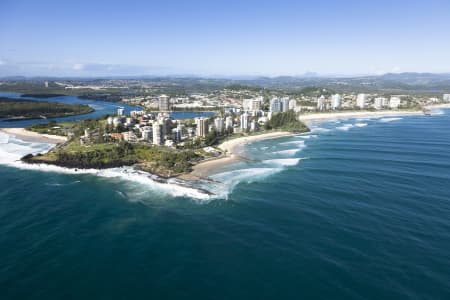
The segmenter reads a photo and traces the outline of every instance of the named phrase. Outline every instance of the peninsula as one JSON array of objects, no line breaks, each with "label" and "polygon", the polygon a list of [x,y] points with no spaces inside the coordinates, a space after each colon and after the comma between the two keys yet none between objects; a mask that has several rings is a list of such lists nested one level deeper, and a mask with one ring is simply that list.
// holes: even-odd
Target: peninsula
[{"label": "peninsula", "polygon": [[[129,112],[117,104],[117,112],[94,120],[80,120],[76,122],[52,122],[32,126],[28,129],[36,133],[54,136],[62,136],[67,139],[45,154],[27,155],[21,160],[35,164],[49,164],[78,169],[100,169],[124,166],[131,166],[165,178],[178,177],[197,179],[206,177],[220,167],[243,158],[239,153],[239,146],[261,139],[272,138],[309,131],[307,124],[326,120],[352,118],[366,118],[429,113],[430,106],[450,104],[450,94],[395,92],[385,89],[375,91],[359,85],[353,92],[347,84],[344,90],[312,86],[301,87],[258,86],[259,82],[234,83],[209,80],[199,82],[195,79],[167,79],[149,80],[51,81],[29,83],[23,82],[15,84],[7,82],[4,87],[22,91],[35,96],[39,101],[14,100],[24,106],[38,106],[40,109],[18,110],[14,113],[3,111],[3,116],[26,118],[36,117],[49,118],[59,114],[67,115],[86,112],[92,108],[82,105],[67,107],[45,101],[45,98],[78,92],[79,98],[91,97],[141,107]],[[196,118],[186,119],[176,117],[178,111],[197,111]]]},{"label": "peninsula", "polygon": [[67,137],[68,141],[58,145],[46,154],[30,155],[23,157],[23,161],[34,164],[51,164],[63,167],[82,169],[100,169],[133,165],[137,169],[145,171],[166,178],[185,175],[191,171],[194,165],[197,171],[200,166],[215,159],[217,163],[227,162],[229,157],[235,157],[234,150],[236,145],[261,139],[283,136],[287,134],[307,132],[309,128],[298,120],[297,114],[292,111],[275,114],[262,125],[251,120],[249,115],[220,117],[205,118],[201,117],[193,120],[173,120],[166,114],[146,113],[142,111],[134,111],[125,116],[119,108],[117,117],[109,116],[95,120],[87,120],[69,123],[53,123],[30,126],[29,130],[43,134],[62,135]]},{"label": "peninsula", "polygon": [[80,104],[67,104],[43,101],[25,100],[21,100],[2,97],[0,99],[0,118],[8,119],[8,121],[21,120],[27,119],[52,118],[86,114],[94,111],[95,110],[88,105]]}]

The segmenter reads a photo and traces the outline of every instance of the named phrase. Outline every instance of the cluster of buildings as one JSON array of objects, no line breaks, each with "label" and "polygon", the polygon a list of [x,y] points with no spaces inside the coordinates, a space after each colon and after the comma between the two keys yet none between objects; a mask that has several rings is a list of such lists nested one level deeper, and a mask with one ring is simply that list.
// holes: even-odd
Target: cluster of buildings
[{"label": "cluster of buildings", "polygon": [[[188,139],[205,138],[213,131],[219,135],[252,131],[256,131],[264,125],[264,123],[271,119],[272,115],[281,112],[285,112],[296,107],[296,101],[287,97],[279,98],[275,97],[270,102],[269,112],[264,109],[264,100],[262,96],[258,96],[253,98],[244,99],[239,107],[227,107],[224,111],[223,116],[217,116],[212,118],[202,117],[195,118],[194,121],[173,120],[168,113],[171,107],[171,99],[165,95],[161,95],[158,99],[159,113],[147,113],[143,110],[139,111],[132,111],[127,115],[124,108],[118,108],[116,116],[111,116],[106,119],[107,130],[107,134],[110,139],[118,141],[125,141],[133,143],[140,142],[150,143],[156,145],[174,146],[178,144],[182,143]],[[81,139],[85,144],[93,133],[88,132]]]},{"label": "cluster of buildings", "polygon": [[[230,114],[225,117],[219,117],[211,118],[201,117],[195,118],[193,124],[189,121],[177,120],[173,120],[168,113],[146,113],[143,111],[131,111],[129,115],[125,115],[123,108],[118,108],[116,116],[111,116],[106,119],[107,131],[107,136],[113,140],[118,141],[126,141],[132,143],[141,142],[150,143],[154,145],[163,145],[171,147],[183,142],[187,139],[204,138],[214,129],[218,134],[231,133],[249,129],[257,130],[255,122],[250,120],[250,115],[245,112],[237,116]],[[92,133],[88,130],[85,135],[80,138],[81,144],[86,144],[92,137]],[[241,125],[235,120],[240,120]]]},{"label": "cluster of buildings", "polygon": [[296,106],[296,100],[292,99],[292,100],[288,97],[275,97],[270,100],[270,106],[269,108],[270,112],[275,113],[282,112],[286,112],[290,110],[295,110]]},{"label": "cluster of buildings", "polygon": [[321,96],[316,99],[317,106],[312,109],[310,107],[306,109],[312,110],[325,111],[329,110],[348,109],[352,109],[356,108],[361,109],[374,109],[378,110],[387,109],[397,109],[401,106],[406,104],[406,100],[402,102],[402,96],[392,96],[388,98],[383,96],[365,94],[362,93],[354,95],[346,95],[334,94],[329,97]]},{"label": "cluster of buildings", "polygon": [[[407,95],[393,95],[388,97],[383,95],[361,93],[357,94],[336,94],[328,96],[312,97],[303,96],[295,99],[286,96],[280,97],[276,96],[265,100],[263,96],[256,94],[251,97],[247,94],[245,98],[212,102],[203,94],[190,95],[186,97],[172,98],[166,95],[159,95],[153,103],[153,107],[158,109],[159,113],[147,113],[143,110],[132,111],[126,116],[124,108],[118,108],[116,116],[107,117],[106,123],[109,129],[108,137],[117,141],[125,141],[133,143],[142,142],[158,145],[174,146],[197,138],[204,139],[213,131],[218,135],[257,131],[277,113],[286,112],[292,110],[296,112],[311,111],[327,111],[351,109],[373,109],[377,110],[390,109],[397,109],[408,106],[410,101],[423,105],[440,102],[450,102],[450,94],[443,94],[442,99],[436,98],[417,98]],[[193,124],[192,121],[173,120],[168,113],[177,105],[182,105],[193,101],[204,104],[223,108],[221,116],[211,118],[201,117],[195,118]],[[87,129],[84,135],[80,138],[80,142],[85,143],[89,142],[96,133]]]},{"label": "cluster of buildings", "polygon": [[117,108],[117,115],[113,117],[111,116],[106,119],[106,124],[109,131],[116,131],[112,133],[108,133],[108,136],[114,140],[119,141],[125,141],[133,143],[142,142],[151,143],[155,145],[163,145],[172,146],[174,143],[181,142],[183,138],[184,125],[171,119],[169,113],[146,113],[143,111],[131,111],[129,115],[124,115],[124,108]]},{"label": "cluster of buildings", "polygon": [[240,92],[223,90],[210,94],[190,94],[183,97],[170,97],[163,95],[146,100],[135,98],[140,101],[129,103],[138,104],[150,110],[153,109],[165,112],[175,109],[209,109],[213,110],[220,109],[231,110],[236,113],[247,112],[253,117],[261,111],[268,111],[273,113],[282,112],[293,110],[297,112],[306,111],[324,111],[354,109],[374,109],[378,110],[389,109],[397,109],[408,106],[412,102],[422,105],[443,102],[450,102],[450,94],[444,94],[442,98],[438,97],[417,96],[405,95],[386,95],[362,93],[335,94],[327,96],[299,96],[294,99],[289,97],[274,97],[264,100],[262,94],[258,92],[243,91]]},{"label": "cluster of buildings", "polygon": [[203,138],[207,136],[213,130],[219,135],[227,134],[244,132],[249,131],[257,131],[257,130],[261,124],[254,118],[247,112],[243,112],[237,116],[229,115],[225,117],[214,117],[211,122],[210,119],[202,117],[195,119],[196,129],[196,136]]}]

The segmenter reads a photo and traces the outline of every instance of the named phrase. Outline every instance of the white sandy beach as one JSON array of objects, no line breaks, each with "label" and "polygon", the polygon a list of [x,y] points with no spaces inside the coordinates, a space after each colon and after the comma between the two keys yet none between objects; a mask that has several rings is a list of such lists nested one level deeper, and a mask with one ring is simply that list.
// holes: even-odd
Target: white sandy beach
[{"label": "white sandy beach", "polygon": [[6,133],[6,134],[15,136],[17,138],[27,142],[42,143],[49,143],[53,144],[62,143],[68,140],[66,139],[68,138],[61,136],[44,134],[40,134],[35,132],[29,131],[24,128],[0,128],[0,131]]},{"label": "white sandy beach", "polygon": [[241,137],[225,141],[218,146],[218,148],[224,151],[229,155],[237,154],[236,153],[236,148],[241,145],[245,145],[245,144],[261,140],[281,137],[286,136],[295,135],[291,132],[281,131],[277,132],[272,132],[255,135]]},{"label": "white sandy beach", "polygon": [[294,135],[290,132],[281,131],[279,132],[272,132],[255,135],[241,137],[225,141],[217,147],[226,153],[221,156],[209,160],[203,161],[193,167],[193,171],[187,176],[182,176],[183,178],[188,179],[202,178],[206,177],[212,173],[216,169],[234,162],[239,160],[239,156],[237,152],[237,148],[242,145],[253,142],[268,139],[276,138],[280,137]]}]

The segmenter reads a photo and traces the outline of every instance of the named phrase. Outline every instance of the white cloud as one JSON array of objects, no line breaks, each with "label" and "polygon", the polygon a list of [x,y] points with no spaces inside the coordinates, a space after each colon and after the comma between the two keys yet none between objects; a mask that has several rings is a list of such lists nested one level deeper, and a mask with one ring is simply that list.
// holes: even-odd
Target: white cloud
[{"label": "white cloud", "polygon": [[83,70],[85,66],[83,65],[85,64],[74,64],[72,67],[72,69],[77,71],[82,70]]},{"label": "white cloud", "polygon": [[394,66],[391,71],[393,73],[399,73],[401,69],[400,68],[399,66]]}]

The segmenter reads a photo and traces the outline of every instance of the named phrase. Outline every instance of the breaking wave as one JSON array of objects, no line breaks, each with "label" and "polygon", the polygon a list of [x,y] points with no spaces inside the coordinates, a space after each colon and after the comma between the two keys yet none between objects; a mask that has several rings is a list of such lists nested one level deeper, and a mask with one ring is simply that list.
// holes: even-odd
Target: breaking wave
[{"label": "breaking wave", "polygon": [[[163,192],[172,195],[176,197],[181,196],[185,196],[197,199],[206,200],[211,198],[211,194],[207,193],[206,191],[189,186],[183,186],[169,180],[162,182],[155,181],[156,176],[150,174],[142,171],[138,171],[130,167],[113,168],[100,170],[94,169],[75,169],[43,164],[26,164],[19,159],[28,154],[35,154],[48,152],[55,144],[37,143],[33,143],[25,142],[14,137],[0,132],[0,164],[27,170],[32,170],[44,172],[54,172],[66,174],[88,174],[100,177],[109,178],[118,178],[148,186],[157,191]],[[58,186],[58,183],[50,183],[48,184]]]},{"label": "breaking wave", "polygon": [[296,137],[304,139],[316,138],[318,136],[316,135],[297,135]]},{"label": "breaking wave", "polygon": [[363,123],[359,122],[361,123],[349,124],[345,124],[341,126],[337,127],[336,128],[336,129],[344,131],[347,131],[352,128],[357,127],[364,127],[368,125],[368,123]]},{"label": "breaking wave", "polygon": [[[101,170],[91,169],[72,169],[42,164],[38,165],[22,163],[19,159],[29,153],[35,154],[49,151],[55,145],[51,144],[30,143],[22,141],[6,134],[0,132],[0,164],[8,165],[23,169],[34,170],[44,172],[54,172],[79,175],[86,174],[102,178],[113,178],[147,187],[143,189],[135,189],[136,192],[145,191],[142,196],[136,197],[116,187],[116,191],[129,200],[134,201],[129,198],[142,198],[147,196],[147,189],[153,192],[159,192],[176,197],[188,197],[196,200],[205,201],[218,198],[226,199],[238,183],[247,183],[262,180],[271,175],[280,172],[286,168],[296,166],[303,158],[294,157],[306,146],[305,142],[319,136],[313,133],[328,132],[336,129],[341,130],[347,130],[353,127],[363,127],[369,124],[361,122],[353,124],[336,124],[332,127],[325,125],[313,127],[310,133],[297,135],[281,142],[275,140],[269,144],[256,142],[253,146],[261,152],[255,152],[255,161],[250,161],[227,167],[205,179],[194,180],[190,181],[174,178],[166,180],[145,172],[136,170],[131,167],[114,168]],[[59,186],[59,183],[49,183],[50,185]]]},{"label": "breaking wave", "polygon": [[251,168],[239,169],[220,173],[210,176],[216,183],[214,187],[217,197],[225,199],[228,199],[229,194],[231,193],[237,184],[242,183],[250,183],[267,178],[269,176],[281,171],[283,168]]},{"label": "breaking wave", "polygon": [[378,121],[385,123],[388,122],[399,121],[397,120],[401,120],[404,118],[397,117],[394,117],[390,118],[382,118]]},{"label": "breaking wave", "polygon": [[300,151],[302,150],[300,149],[290,149],[286,150],[283,150],[270,153],[273,154],[281,156],[293,156]]},{"label": "breaking wave", "polygon": [[294,166],[298,164],[301,159],[302,158],[288,158],[286,159],[275,159],[263,160],[262,163],[267,165],[271,165],[279,167]]},{"label": "breaking wave", "polygon": [[316,133],[316,132],[319,133],[327,132],[331,131],[331,129],[319,127],[313,127],[315,128],[311,128],[311,132]]},{"label": "breaking wave", "polygon": [[300,148],[303,148],[305,146],[305,142],[302,140],[298,140],[294,141],[291,141],[279,143],[278,145],[296,145]]},{"label": "breaking wave", "polygon": [[336,129],[344,131],[347,131],[355,125],[351,124],[345,124],[342,126],[336,127]]}]

